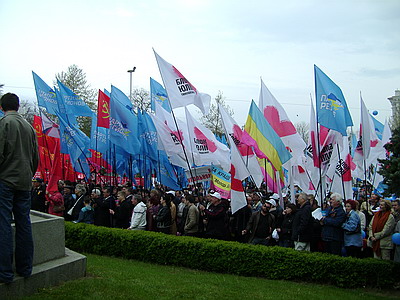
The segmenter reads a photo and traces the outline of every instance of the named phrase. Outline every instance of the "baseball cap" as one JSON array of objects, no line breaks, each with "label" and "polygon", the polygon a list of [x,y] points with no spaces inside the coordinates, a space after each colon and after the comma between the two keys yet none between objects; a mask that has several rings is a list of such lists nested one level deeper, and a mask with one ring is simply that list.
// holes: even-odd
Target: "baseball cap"
[{"label": "baseball cap", "polygon": [[272,204],[271,205],[276,207],[276,201],[274,199],[270,199],[266,202],[268,203]]},{"label": "baseball cap", "polygon": [[220,193],[216,192],[217,191],[210,190],[209,195],[216,198],[220,200],[221,198],[221,197]]}]

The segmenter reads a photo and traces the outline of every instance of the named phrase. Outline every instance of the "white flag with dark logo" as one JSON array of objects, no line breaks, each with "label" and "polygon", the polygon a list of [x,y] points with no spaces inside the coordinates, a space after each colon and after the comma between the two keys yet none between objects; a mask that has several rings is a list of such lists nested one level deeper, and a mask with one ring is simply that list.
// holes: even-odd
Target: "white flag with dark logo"
[{"label": "white flag with dark logo", "polygon": [[190,104],[194,104],[196,106],[201,110],[203,114],[208,114],[211,98],[209,94],[200,93],[185,77],[172,65],[159,56],[153,49],[158,65],[163,81],[164,85],[168,95],[170,102],[172,108],[184,107]]}]

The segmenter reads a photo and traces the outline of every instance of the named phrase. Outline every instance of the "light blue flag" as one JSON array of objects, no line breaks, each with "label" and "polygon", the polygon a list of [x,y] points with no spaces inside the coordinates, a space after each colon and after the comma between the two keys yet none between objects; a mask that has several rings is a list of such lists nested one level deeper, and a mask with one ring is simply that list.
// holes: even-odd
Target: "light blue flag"
[{"label": "light blue flag", "polygon": [[106,89],[105,88],[103,92],[110,98],[111,96],[110,92]]},{"label": "light blue flag", "polygon": [[75,126],[70,124],[63,118],[61,114],[57,114],[59,119],[60,131],[60,153],[70,154],[71,162],[73,164],[75,171],[80,172],[85,174],[87,178],[90,178],[90,169],[86,158],[90,157],[90,153],[88,149],[90,141],[88,137],[80,130]]},{"label": "light blue flag", "polygon": [[131,154],[139,154],[141,149],[141,145],[139,141],[137,136],[138,132],[138,124],[137,117],[134,112],[131,102],[125,94],[114,86],[113,85],[111,90],[110,107],[110,141],[115,144],[118,145],[122,148],[127,152]]},{"label": "light blue flag", "polygon": [[340,132],[343,136],[347,135],[346,131],[347,127],[353,125],[352,119],[342,92],[340,88],[324,73],[315,65],[314,66],[316,97],[316,106],[317,122],[330,129]]},{"label": "light blue flag", "polygon": [[142,151],[141,153],[145,155],[154,161],[158,161],[158,151],[157,153],[158,139],[157,132],[153,122],[150,116],[146,112],[142,113],[138,113],[138,119],[139,139],[141,142]]},{"label": "light blue flag", "polygon": [[384,125],[380,122],[372,115],[370,113],[370,117],[371,116],[373,121],[376,134],[379,139],[382,140],[382,136],[384,129]]},{"label": "light blue flag", "polygon": [[54,115],[59,111],[56,94],[54,90],[49,87],[37,74],[32,71],[36,94],[38,102],[38,106],[46,108],[47,112]]},{"label": "light blue flag", "polygon": [[171,110],[167,94],[163,86],[155,80],[150,77],[150,85],[151,103],[151,107],[152,111],[156,111],[156,107],[155,102],[158,102],[166,111],[171,112]]},{"label": "light blue flag", "polygon": [[166,186],[170,189],[175,190],[181,190],[181,186],[179,185],[177,175],[166,154],[164,151],[160,151],[160,169],[159,167],[160,174],[158,174],[158,176],[160,183]]},{"label": "light blue flag", "polygon": [[90,148],[105,155],[109,148],[109,129],[107,128],[101,127],[97,127],[97,119],[96,117],[92,117],[91,133]]},{"label": "light blue flag", "polygon": [[4,116],[4,112],[0,110],[0,117],[3,117]]},{"label": "light blue flag", "polygon": [[67,114],[77,116],[85,116],[92,117],[93,113],[93,112],[83,100],[61,82],[57,80],[58,85],[60,94],[62,98],[66,111]]}]

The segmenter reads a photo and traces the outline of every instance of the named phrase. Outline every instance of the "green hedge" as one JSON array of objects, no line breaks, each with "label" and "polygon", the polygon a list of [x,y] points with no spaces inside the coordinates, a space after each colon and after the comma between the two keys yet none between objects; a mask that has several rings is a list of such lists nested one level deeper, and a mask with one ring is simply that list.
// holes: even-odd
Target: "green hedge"
[{"label": "green hedge", "polygon": [[66,247],[76,251],[138,260],[159,264],[173,265],[214,272],[228,273],[246,276],[262,277],[270,279],[295,280],[299,281],[329,284],[347,288],[360,287],[368,287],[391,288],[396,283],[400,282],[400,264],[388,261],[383,261],[371,258],[367,259],[354,259],[319,253],[300,252],[288,248],[257,246],[232,242],[173,236],[160,233],[141,231],[133,231],[66,222]]}]

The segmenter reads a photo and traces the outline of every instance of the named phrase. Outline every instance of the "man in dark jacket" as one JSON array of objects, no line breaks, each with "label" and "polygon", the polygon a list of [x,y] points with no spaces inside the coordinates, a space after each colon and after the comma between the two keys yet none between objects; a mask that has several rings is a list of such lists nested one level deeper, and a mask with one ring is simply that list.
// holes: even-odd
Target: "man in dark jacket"
[{"label": "man in dark jacket", "polygon": [[207,238],[222,239],[226,239],[225,220],[226,214],[226,210],[225,206],[221,202],[221,196],[218,192],[211,190],[209,194],[211,204],[207,209],[202,205],[199,206],[199,209],[204,213],[204,217],[207,221],[205,236]]},{"label": "man in dark jacket", "polygon": [[18,274],[23,277],[29,277],[32,271],[33,255],[34,249],[30,216],[31,198],[32,178],[37,168],[39,159],[38,150],[38,145],[35,131],[31,125],[18,113],[19,105],[19,99],[17,95],[10,93],[3,95],[0,101],[1,109],[6,113],[0,120],[0,282],[7,283],[12,282],[14,277],[13,262],[14,245],[12,227],[12,214],[14,217],[16,231],[15,236],[15,269]]},{"label": "man in dark jacket", "polygon": [[297,202],[299,207],[294,217],[292,233],[292,239],[294,242],[295,250],[306,251],[310,251],[310,243],[312,239],[313,227],[313,222],[311,206],[307,199],[307,194],[303,193],[300,193],[297,199]]},{"label": "man in dark jacket", "polygon": [[261,210],[253,213],[247,225],[246,229],[242,231],[242,234],[245,235],[249,233],[249,243],[256,245],[257,244],[268,246],[272,237],[272,233],[275,227],[275,218],[272,214],[268,213],[271,208],[271,204],[267,202],[261,206]]},{"label": "man in dark jacket", "polygon": [[33,185],[31,193],[31,209],[34,210],[42,212],[46,212],[46,199],[45,195],[46,195],[45,191],[46,189],[44,185],[43,184],[43,179],[39,178],[34,178],[32,181],[32,185]]},{"label": "man in dark jacket", "polygon": [[325,252],[332,254],[341,255],[342,244],[343,240],[343,232],[342,225],[346,218],[346,214],[342,206],[342,196],[337,193],[333,193],[330,198],[330,206],[327,211],[326,216],[321,219],[322,231],[322,239],[325,244]]}]

